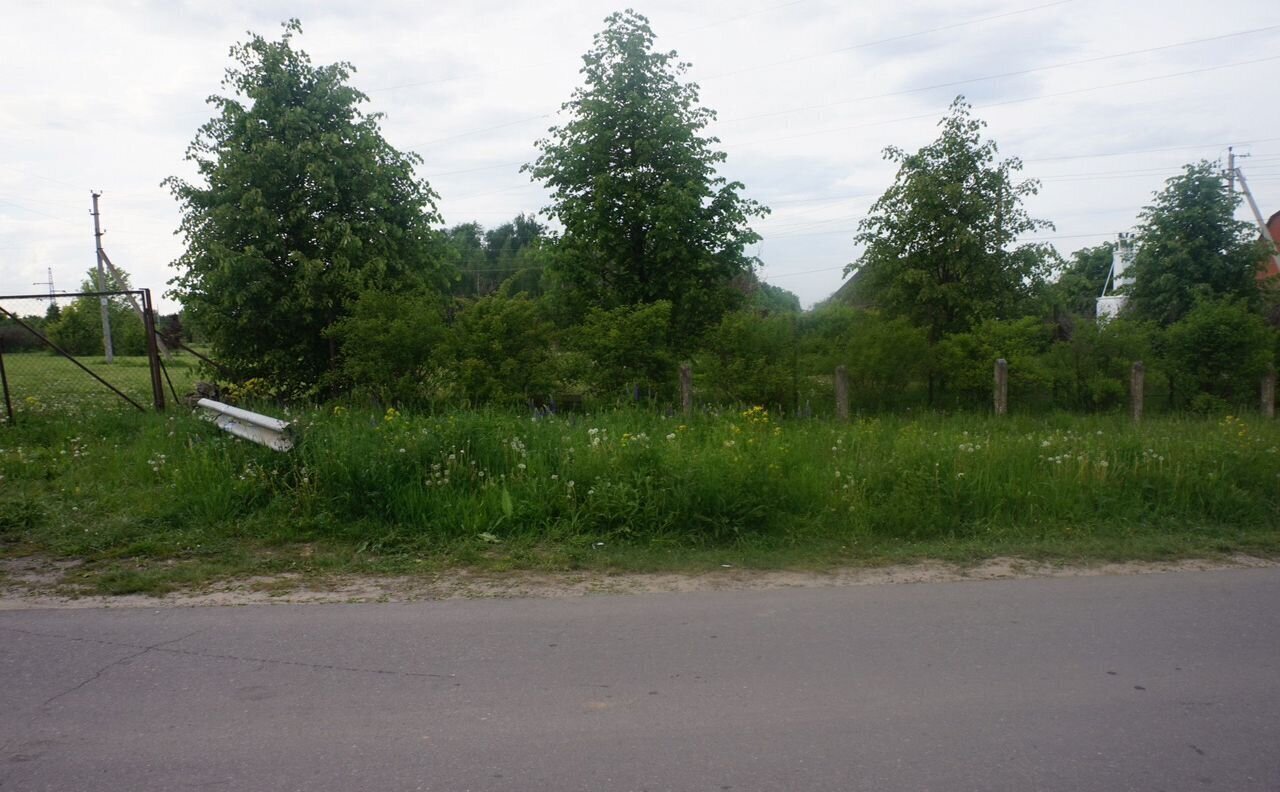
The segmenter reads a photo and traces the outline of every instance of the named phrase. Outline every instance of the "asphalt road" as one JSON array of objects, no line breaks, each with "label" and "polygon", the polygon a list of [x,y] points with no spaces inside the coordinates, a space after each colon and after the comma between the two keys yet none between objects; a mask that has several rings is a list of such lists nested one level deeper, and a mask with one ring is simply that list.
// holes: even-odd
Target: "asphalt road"
[{"label": "asphalt road", "polygon": [[1280,568],[1113,577],[591,597],[571,600],[483,600],[385,604],[131,610],[53,610],[0,612],[0,790],[771,790],[1280,790]]}]

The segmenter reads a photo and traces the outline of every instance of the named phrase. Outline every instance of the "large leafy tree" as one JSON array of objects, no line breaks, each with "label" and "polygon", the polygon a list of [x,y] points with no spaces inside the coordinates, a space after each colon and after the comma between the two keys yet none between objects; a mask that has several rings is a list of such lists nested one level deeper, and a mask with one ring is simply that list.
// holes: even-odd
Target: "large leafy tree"
[{"label": "large leafy tree", "polygon": [[1133,277],[1126,309],[1135,316],[1169,325],[1181,319],[1202,299],[1236,299],[1251,307],[1258,307],[1259,297],[1255,276],[1264,257],[1253,225],[1233,219],[1240,197],[1225,191],[1221,177],[1211,162],[1203,161],[1185,166],[1183,173],[1168,180],[1164,189],[1156,195],[1154,203],[1145,208],[1137,237],[1138,249],[1130,273]]},{"label": "large leafy tree", "polygon": [[417,156],[397,151],[380,135],[379,114],[360,111],[366,96],[347,84],[354,67],[344,62],[317,67],[292,41],[302,28],[292,19],[277,42],[255,35],[230,49],[234,65],[227,69],[222,86],[231,94],[208,99],[218,113],[201,127],[186,156],[201,177],[195,184],[173,176],[165,182],[182,207],[186,252],[177,260],[172,292],[207,333],[218,359],[241,375],[267,378],[282,392],[303,392],[314,386],[335,361],[333,341],[323,331],[345,316],[358,295],[370,289],[409,288],[435,279],[441,258],[431,223],[438,221],[431,188],[413,174]]},{"label": "large leafy tree", "polygon": [[713,148],[718,139],[702,134],[715,112],[698,104],[698,86],[682,79],[688,67],[675,53],[654,51],[654,35],[646,18],[630,10],[609,16],[583,61],[584,84],[563,107],[569,119],[537,144],[541,155],[525,169],[551,189],[553,204],[546,212],[563,226],[554,265],[564,283],[579,292],[588,306],[606,308],[671,301],[673,330],[691,334],[714,320],[741,295],[728,286],[733,278],[751,270],[755,261],[743,251],[760,238],[749,228],[749,220],[768,211],[738,194],[744,185],[717,176],[716,167],[726,156]]},{"label": "large leafy tree", "polygon": [[1017,243],[1021,236],[1052,224],[1031,218],[1021,205],[1024,198],[1038,192],[1038,181],[1014,179],[1022,164],[1017,158],[998,160],[996,143],[982,138],[983,122],[971,116],[970,106],[959,96],[942,122],[938,139],[913,154],[893,146],[885,149],[885,158],[900,166],[893,185],[874,203],[856,238],[865,248],[859,260],[846,267],[846,274],[856,273],[858,297],[881,308],[890,316],[904,316],[927,331],[931,345],[950,333],[966,331],[982,320],[1015,316],[1044,276],[1051,253],[1045,246]]}]

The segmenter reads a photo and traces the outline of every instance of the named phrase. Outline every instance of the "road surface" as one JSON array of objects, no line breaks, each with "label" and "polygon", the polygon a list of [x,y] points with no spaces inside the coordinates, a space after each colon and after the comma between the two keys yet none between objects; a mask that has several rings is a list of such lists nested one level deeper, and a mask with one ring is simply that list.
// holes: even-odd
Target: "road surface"
[{"label": "road surface", "polygon": [[1104,577],[591,597],[569,600],[473,600],[387,604],[0,612],[0,790],[655,790],[940,790],[1280,790],[1280,568]]}]

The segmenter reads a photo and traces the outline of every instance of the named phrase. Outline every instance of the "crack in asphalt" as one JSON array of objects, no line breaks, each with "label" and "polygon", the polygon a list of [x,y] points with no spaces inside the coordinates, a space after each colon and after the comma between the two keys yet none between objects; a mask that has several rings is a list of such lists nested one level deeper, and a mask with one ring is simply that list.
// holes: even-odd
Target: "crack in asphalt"
[{"label": "crack in asphalt", "polygon": [[[78,690],[98,679],[105,673],[112,668],[125,663],[150,651],[158,650],[168,644],[176,643],[191,637],[204,630],[197,630],[188,634],[151,645],[135,647],[139,650],[107,664],[97,671],[91,676],[74,686],[54,695],[42,703],[39,707],[45,707],[54,701]],[[8,628],[1,628],[19,632],[25,632]],[[120,646],[129,646],[126,644],[116,644]]]},{"label": "crack in asphalt", "polygon": [[177,643],[203,631],[199,630],[183,636],[148,646],[124,642],[34,631],[0,625],[0,630],[40,637],[126,648],[137,649],[135,653],[110,663],[92,677],[73,688],[53,697],[51,701],[75,690],[92,681],[113,666],[152,651],[171,654],[250,663],[255,663],[377,675],[445,679],[455,678],[456,674],[448,674],[347,666],[286,659],[256,657],[173,648],[165,648],[170,644]]}]

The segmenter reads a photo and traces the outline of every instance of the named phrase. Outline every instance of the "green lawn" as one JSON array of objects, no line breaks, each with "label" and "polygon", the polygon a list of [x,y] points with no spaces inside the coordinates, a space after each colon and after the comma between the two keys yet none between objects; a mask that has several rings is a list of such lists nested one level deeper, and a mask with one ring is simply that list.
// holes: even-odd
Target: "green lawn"
[{"label": "green lawn", "polygon": [[[66,358],[42,352],[5,354],[4,363],[16,420],[28,413],[77,415],[104,410],[134,410],[130,405]],[[103,357],[76,359],[143,407],[152,406],[152,389],[147,359],[143,356],[117,356],[109,365]],[[179,397],[190,391],[192,383],[197,379],[198,360],[189,354],[177,353],[163,361]],[[165,382],[165,402],[172,402],[173,396]]]},{"label": "green lawn", "polygon": [[1178,558],[1236,552],[1271,555],[1280,550],[1280,425],[1257,417],[1159,418],[1135,427],[1121,416],[937,416],[869,418],[845,425],[823,420],[776,420],[759,410],[682,419],[635,411],[536,419],[512,413],[381,414],[338,407],[294,413],[302,439],[293,453],[280,454],[234,439],[186,413],[100,412],[71,421],[46,410],[0,432],[0,554],[86,559],[82,577],[105,591],[149,590],[259,572],[407,572],[455,566],[501,569],[699,570],[728,563],[740,568],[817,568],[930,558],[965,561],[1004,555],[1063,561]]}]

